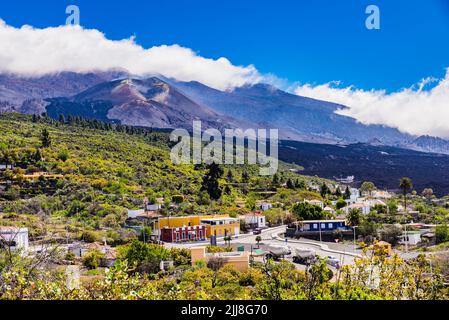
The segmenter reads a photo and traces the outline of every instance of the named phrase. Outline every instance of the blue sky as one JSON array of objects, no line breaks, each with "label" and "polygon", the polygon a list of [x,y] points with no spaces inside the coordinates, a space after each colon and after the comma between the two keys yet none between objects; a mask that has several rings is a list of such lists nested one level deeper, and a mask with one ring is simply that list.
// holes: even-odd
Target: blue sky
[{"label": "blue sky", "polygon": [[[358,1],[352,0],[277,1],[261,0],[229,0],[225,1],[201,0],[142,1],[138,0],[116,1],[25,1],[17,0],[0,2],[0,18],[10,25],[17,27],[27,24],[37,27],[57,26],[65,23],[65,9],[68,4],[77,4],[81,11],[81,24],[87,28],[94,28],[104,32],[109,39],[123,39],[135,34],[137,43],[145,47],[166,44],[177,44],[190,48],[202,56],[210,58],[227,57],[234,65],[245,65],[254,64],[261,73],[272,73],[291,82],[319,84],[339,79],[343,85],[352,85],[364,89],[384,89],[394,91],[407,87],[428,76],[443,78],[449,63],[449,0],[429,0],[425,1],[385,0]],[[381,30],[366,30],[365,25],[365,9],[368,4],[377,4],[381,11]]]}]

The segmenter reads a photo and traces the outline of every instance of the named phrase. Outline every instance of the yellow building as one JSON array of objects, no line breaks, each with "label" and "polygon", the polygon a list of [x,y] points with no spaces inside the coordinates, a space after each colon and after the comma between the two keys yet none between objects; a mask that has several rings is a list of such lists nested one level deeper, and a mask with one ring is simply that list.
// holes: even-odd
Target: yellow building
[{"label": "yellow building", "polygon": [[231,265],[237,270],[243,272],[249,269],[249,252],[227,252],[210,254],[206,253],[206,247],[196,247],[191,249],[191,261],[193,266],[198,261],[203,261],[207,263],[211,258],[217,258],[222,260],[225,265]]},{"label": "yellow building", "polygon": [[215,236],[220,237],[231,236],[235,236],[240,234],[240,223],[238,219],[228,217],[212,218],[210,217],[205,219],[201,219],[201,224],[206,226],[206,237]]},{"label": "yellow building", "polygon": [[206,227],[206,237],[210,237],[211,235],[215,235],[218,237],[222,237],[230,235],[239,235],[240,231],[240,223],[238,219],[230,218],[229,215],[199,215],[196,216],[168,217],[160,218],[156,226],[157,229],[168,228],[179,228],[192,226],[205,225]]},{"label": "yellow building", "polygon": [[178,228],[192,226],[200,225],[202,219],[215,218],[229,218],[229,216],[227,215],[191,215],[193,216],[188,216],[164,217],[159,219],[158,224],[159,228]]}]

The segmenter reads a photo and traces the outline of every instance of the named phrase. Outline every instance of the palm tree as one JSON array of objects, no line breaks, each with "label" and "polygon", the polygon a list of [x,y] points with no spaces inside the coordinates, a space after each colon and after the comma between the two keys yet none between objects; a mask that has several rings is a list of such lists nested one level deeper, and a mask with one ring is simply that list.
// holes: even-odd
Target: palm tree
[{"label": "palm tree", "polygon": [[413,187],[412,181],[411,179],[407,177],[404,177],[400,179],[400,183],[399,186],[403,193],[404,201],[404,207],[405,213],[407,210],[407,194]]},{"label": "palm tree", "polygon": [[224,241],[226,242],[224,243],[228,245],[229,248],[231,246],[231,242],[232,238],[231,236],[225,236]]},{"label": "palm tree", "polygon": [[257,243],[259,248],[260,248],[260,243],[262,240],[261,236],[257,236],[255,240],[256,240]]},{"label": "palm tree", "polygon": [[360,209],[352,208],[354,209],[350,209],[348,213],[346,218],[348,223],[351,227],[354,227],[359,225],[361,221],[361,214]]}]

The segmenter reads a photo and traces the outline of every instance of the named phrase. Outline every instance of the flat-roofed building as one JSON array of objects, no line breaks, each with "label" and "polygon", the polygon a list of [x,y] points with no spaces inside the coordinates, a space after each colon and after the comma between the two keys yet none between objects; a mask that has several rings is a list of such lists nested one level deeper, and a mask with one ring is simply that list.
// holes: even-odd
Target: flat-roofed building
[{"label": "flat-roofed building", "polygon": [[266,228],[266,217],[262,214],[258,212],[252,212],[254,213],[249,213],[244,216],[245,222],[249,227],[254,229],[257,228]]},{"label": "flat-roofed building", "polygon": [[0,164],[0,171],[9,170],[13,170],[14,168],[14,166],[10,164]]},{"label": "flat-roofed building", "polygon": [[174,216],[162,217],[158,219],[157,228],[161,229],[165,227],[174,228],[201,225],[201,220],[211,218],[229,218],[229,215],[191,215],[189,216]]},{"label": "flat-roofed building", "polygon": [[207,263],[212,259],[219,259],[223,261],[224,265],[231,265],[237,270],[243,272],[249,269],[249,253],[244,251],[242,252],[233,252],[211,253],[206,253],[206,247],[196,247],[191,249],[191,261],[193,266],[197,261],[203,261]]},{"label": "flat-roofed building", "polygon": [[195,225],[197,226],[175,227],[173,228],[165,227],[160,230],[161,234],[161,241],[168,242],[181,242],[198,241],[202,241],[206,240],[206,225]]},{"label": "flat-roofed building", "polygon": [[0,227],[0,246],[7,246],[14,250],[20,250],[27,253],[29,246],[29,233],[27,228],[5,227]]},{"label": "flat-roofed building", "polygon": [[162,241],[169,242],[200,241],[208,239],[211,236],[222,237],[240,235],[240,222],[238,219],[230,218],[229,215],[199,215],[197,216],[163,217],[159,219],[156,225],[156,230],[160,231]]},{"label": "flat-roofed building", "polygon": [[347,226],[345,220],[308,220],[300,222],[297,227],[293,228],[287,228],[287,233],[285,234],[289,237],[302,237],[316,239],[324,238],[329,239],[335,238],[335,236],[353,236],[354,232],[352,228]]},{"label": "flat-roofed building", "polygon": [[207,237],[214,236],[218,237],[233,236],[238,236],[240,233],[240,223],[238,219],[227,217],[223,218],[211,218],[201,219],[200,223],[206,226],[206,233]]}]

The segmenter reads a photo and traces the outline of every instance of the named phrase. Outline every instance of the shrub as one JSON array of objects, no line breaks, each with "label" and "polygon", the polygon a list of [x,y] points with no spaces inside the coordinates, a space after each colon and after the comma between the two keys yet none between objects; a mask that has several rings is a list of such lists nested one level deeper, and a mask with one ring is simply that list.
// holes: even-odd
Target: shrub
[{"label": "shrub", "polygon": [[436,242],[437,244],[442,243],[449,241],[449,229],[448,225],[438,225],[436,228],[435,232]]},{"label": "shrub", "polygon": [[176,248],[172,248],[170,251],[170,254],[174,264],[174,266],[190,265],[191,263],[191,254],[190,250],[184,248],[180,249]]},{"label": "shrub", "polygon": [[91,270],[93,269],[97,269],[100,265],[101,260],[104,256],[105,255],[101,252],[97,250],[91,250],[93,251],[89,251],[83,258],[83,265],[87,268]]},{"label": "shrub", "polygon": [[214,271],[218,271],[219,270],[224,266],[225,262],[223,258],[219,257],[212,257],[208,260],[207,265],[207,267],[212,270]]},{"label": "shrub", "polygon": [[399,241],[402,234],[402,229],[400,226],[396,225],[386,225],[381,229],[380,234],[381,240],[382,240],[389,243],[393,245],[396,245]]},{"label": "shrub", "polygon": [[211,246],[207,246],[206,250],[208,254],[209,253],[214,253],[227,252],[231,252],[232,250],[232,248],[226,247]]},{"label": "shrub", "polygon": [[133,241],[131,244],[121,248],[120,256],[122,260],[127,260],[130,265],[134,265],[137,271],[143,273],[155,273],[159,271],[159,266],[161,261],[167,261],[170,257],[170,251],[162,246],[153,244],[149,244],[143,243],[139,241]]},{"label": "shrub", "polygon": [[328,218],[328,214],[324,211],[323,212],[322,208],[316,205],[312,205],[308,203],[299,203],[294,205],[292,211],[296,216],[299,220],[322,220]]},{"label": "shrub", "polygon": [[65,260],[72,262],[75,260],[75,255],[72,251],[68,251],[65,256]]},{"label": "shrub", "polygon": [[362,236],[364,237],[366,242],[371,243],[378,235],[378,228],[379,228],[378,224],[374,221],[370,221],[366,219],[363,219],[356,231],[357,234]]},{"label": "shrub", "polygon": [[85,241],[85,242],[90,243],[96,242],[101,240],[100,236],[94,231],[91,231],[87,230],[89,231],[84,231],[81,238]]},{"label": "shrub", "polygon": [[179,204],[184,202],[184,196],[182,195],[175,195],[172,197],[172,201],[175,203]]},{"label": "shrub", "polygon": [[337,210],[344,208],[347,204],[345,200],[341,198],[337,200],[336,206]]},{"label": "shrub", "polygon": [[152,231],[151,227],[147,226],[144,226],[141,231],[140,235],[139,236],[139,240],[141,241],[148,242],[150,238],[151,234],[152,236]]},{"label": "shrub", "polygon": [[68,150],[64,149],[63,149],[59,151],[57,157],[60,160],[64,162],[68,160],[69,158],[69,154]]}]

